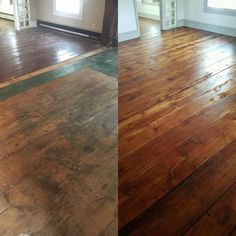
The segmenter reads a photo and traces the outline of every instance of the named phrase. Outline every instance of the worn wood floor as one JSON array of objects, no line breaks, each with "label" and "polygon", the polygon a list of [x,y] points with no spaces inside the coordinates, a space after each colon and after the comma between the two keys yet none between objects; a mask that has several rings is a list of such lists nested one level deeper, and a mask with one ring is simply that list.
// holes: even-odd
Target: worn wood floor
[{"label": "worn wood floor", "polygon": [[[39,86],[34,85],[36,80],[26,80],[20,85],[14,84],[14,89],[8,88],[0,89],[0,195],[0,235],[8,236],[23,235],[63,236],[94,235],[116,235],[117,229],[117,119],[117,80],[112,77],[98,71],[98,63],[95,71],[87,66],[71,73],[72,67],[64,67],[65,75],[51,81],[45,82]],[[59,77],[63,71],[57,68],[58,72],[53,71],[46,74],[45,77],[53,77],[55,72]],[[100,54],[89,59],[94,61],[99,60]],[[103,63],[109,60],[104,57],[109,57],[109,52],[103,56]],[[23,86],[27,87],[27,91],[20,91]],[[83,60],[82,64],[86,64]]]},{"label": "worn wood floor", "polygon": [[203,235],[211,236],[236,234],[236,38],[188,28],[181,28],[164,32],[159,36],[136,40],[120,46],[119,57],[120,68],[119,91],[119,219],[120,235]]},{"label": "worn wood floor", "polygon": [[0,34],[0,82],[7,81],[41,69],[67,60],[81,55],[88,52],[89,52],[102,47],[99,42],[94,41],[80,37],[43,28],[38,27],[27,29],[18,32],[13,30],[5,33]]}]

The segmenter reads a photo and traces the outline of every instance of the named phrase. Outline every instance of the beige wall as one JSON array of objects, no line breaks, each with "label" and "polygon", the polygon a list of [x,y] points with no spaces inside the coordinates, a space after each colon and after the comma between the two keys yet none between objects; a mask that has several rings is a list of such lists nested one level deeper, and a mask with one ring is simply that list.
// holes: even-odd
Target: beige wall
[{"label": "beige wall", "polygon": [[82,20],[67,18],[53,15],[53,0],[37,0],[37,16],[38,20],[47,21],[47,22],[59,24],[87,30],[95,32],[102,32],[103,19],[104,15],[105,4],[105,0],[84,0],[84,15]]}]

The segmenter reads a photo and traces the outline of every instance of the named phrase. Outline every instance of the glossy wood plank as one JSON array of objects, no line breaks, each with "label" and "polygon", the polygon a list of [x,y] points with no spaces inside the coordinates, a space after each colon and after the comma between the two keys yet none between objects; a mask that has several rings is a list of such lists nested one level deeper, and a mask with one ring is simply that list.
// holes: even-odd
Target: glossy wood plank
[{"label": "glossy wood plank", "polygon": [[[225,157],[223,150],[236,140],[235,112],[236,108],[236,69],[235,38],[187,28],[179,28],[179,29],[163,32],[158,36],[150,36],[121,45],[119,53],[120,69],[119,92],[119,226],[121,235],[149,235],[154,232],[158,235],[178,235],[183,233],[191,227],[192,222],[186,220],[192,217],[196,220],[207,211],[203,204],[199,204],[199,212],[193,209],[190,213],[184,210],[179,213],[169,208],[169,198],[176,189],[181,189],[199,169],[203,168],[205,173],[214,165],[219,155]],[[234,175],[229,181],[225,190],[221,192],[226,183],[222,180],[219,184],[219,192],[212,195],[210,200],[213,205],[236,180]],[[187,195],[181,194],[182,199],[178,198],[180,202],[175,204],[179,206],[187,204],[190,200]],[[195,190],[194,185],[187,185],[186,191],[190,192]],[[205,189],[211,186],[207,175]],[[235,168],[235,164],[232,160],[229,168]],[[222,169],[221,175],[223,176],[226,169]],[[168,224],[174,226],[168,228]]]},{"label": "glossy wood plank", "polygon": [[[235,183],[236,175],[235,169],[236,165],[235,151],[236,146],[236,142],[234,141],[224,147],[219,153],[214,156],[203,166],[196,170],[190,177],[180,184],[153,206],[151,210],[143,213],[139,218],[128,227],[123,229],[122,235],[147,235],[151,234],[158,235],[183,235],[185,231],[209,209],[215,204],[216,200],[222,197],[232,186]],[[198,235],[204,235],[202,231],[200,230]],[[235,219],[232,218],[234,226],[235,226]],[[228,215],[226,211],[224,213]]]},{"label": "glossy wood plank", "polygon": [[53,81],[14,96],[0,103],[0,125],[1,129],[0,144],[0,235],[19,235],[23,234],[36,235],[83,235],[106,234],[115,235],[117,231],[117,184],[117,83],[114,78],[93,70],[85,68]]},{"label": "glossy wood plank", "polygon": [[197,221],[185,235],[220,235],[231,235],[235,229],[236,219],[236,184],[234,184],[203,216]]},{"label": "glossy wood plank", "polygon": [[35,27],[35,28],[26,29],[19,32],[11,31],[4,34],[0,34],[0,82],[4,82],[42,69],[65,61],[102,47],[99,43],[85,38],[43,28],[39,28]]}]

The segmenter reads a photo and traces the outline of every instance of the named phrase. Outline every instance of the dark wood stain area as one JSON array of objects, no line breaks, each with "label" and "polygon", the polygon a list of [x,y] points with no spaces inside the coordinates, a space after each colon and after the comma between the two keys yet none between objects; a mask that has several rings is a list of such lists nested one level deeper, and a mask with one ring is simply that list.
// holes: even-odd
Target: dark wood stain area
[{"label": "dark wood stain area", "polygon": [[92,51],[101,47],[101,43],[84,38],[39,27],[27,29],[18,32],[13,30],[4,34],[0,34],[0,82],[6,81],[41,69],[67,60],[81,55],[88,52]]},{"label": "dark wood stain area", "polygon": [[119,221],[120,235],[210,235],[235,235],[236,223],[236,121],[236,38],[188,28],[179,28],[175,30],[163,32],[159,35],[147,37],[121,45],[119,52],[120,73],[119,86]]},{"label": "dark wood stain area", "polygon": [[53,236],[104,235],[116,235],[117,229],[117,107],[117,80],[114,78],[88,68],[84,68],[61,78],[36,87],[0,102],[0,227],[0,235],[48,235]]}]

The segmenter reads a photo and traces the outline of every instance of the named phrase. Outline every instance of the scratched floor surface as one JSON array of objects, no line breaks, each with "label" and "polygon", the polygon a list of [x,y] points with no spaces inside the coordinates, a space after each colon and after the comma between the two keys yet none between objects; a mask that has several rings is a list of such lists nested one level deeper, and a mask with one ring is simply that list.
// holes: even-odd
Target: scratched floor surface
[{"label": "scratched floor surface", "polygon": [[[0,225],[0,235],[19,235],[23,234],[56,236],[65,235],[75,236],[82,235],[115,235],[117,231],[117,214],[116,210],[117,200],[117,85],[116,51],[109,50],[71,65],[66,66],[25,81],[0,89]],[[98,62],[103,58],[102,62]]]}]

